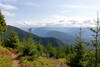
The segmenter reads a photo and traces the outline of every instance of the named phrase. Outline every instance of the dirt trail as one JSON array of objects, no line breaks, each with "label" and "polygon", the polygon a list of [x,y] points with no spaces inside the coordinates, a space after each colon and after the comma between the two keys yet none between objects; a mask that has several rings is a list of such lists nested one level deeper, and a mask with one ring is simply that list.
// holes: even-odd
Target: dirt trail
[{"label": "dirt trail", "polygon": [[18,56],[20,55],[13,53],[11,54],[13,59],[12,66],[13,67],[20,67],[19,61],[20,62],[18,59]]},{"label": "dirt trail", "polygon": [[[13,61],[12,63],[12,67],[21,67],[20,62],[18,58],[20,54],[12,53],[11,53]],[[60,62],[56,59],[55,58],[51,58],[49,59],[55,61],[58,66],[59,67],[70,67],[68,65]]]}]

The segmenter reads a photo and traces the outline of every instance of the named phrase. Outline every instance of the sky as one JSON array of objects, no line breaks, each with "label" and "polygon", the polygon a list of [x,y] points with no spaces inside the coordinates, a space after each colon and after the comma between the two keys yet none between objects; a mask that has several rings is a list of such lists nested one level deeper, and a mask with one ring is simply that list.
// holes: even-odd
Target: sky
[{"label": "sky", "polygon": [[95,20],[96,22],[95,18],[96,20],[97,11],[100,12],[100,0],[0,0],[0,9],[1,9],[3,14],[5,17],[5,19],[8,25],[11,25],[19,27],[82,27],[95,26]]}]

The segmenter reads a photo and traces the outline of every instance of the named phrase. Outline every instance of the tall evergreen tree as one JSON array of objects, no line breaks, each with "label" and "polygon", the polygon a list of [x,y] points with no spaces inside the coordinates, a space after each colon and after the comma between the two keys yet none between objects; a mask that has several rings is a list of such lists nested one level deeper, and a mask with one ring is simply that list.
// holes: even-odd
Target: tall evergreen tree
[{"label": "tall evergreen tree", "polygon": [[70,66],[73,67],[84,67],[82,66],[82,62],[84,51],[84,49],[85,51],[82,39],[82,29],[80,28],[79,36],[77,38],[76,42],[74,46],[74,50],[73,54],[71,54],[70,62]]},{"label": "tall evergreen tree", "polygon": [[7,27],[6,22],[3,15],[2,14],[1,9],[0,12],[0,40],[2,35],[7,29]]},{"label": "tall evergreen tree", "polygon": [[2,14],[1,9],[0,12],[0,34],[3,34],[7,29],[6,21],[5,20],[3,15]]},{"label": "tall evergreen tree", "polygon": [[81,67],[82,67],[81,60],[82,62],[84,51],[84,44],[82,38],[82,28],[80,28],[79,37],[78,41],[76,42],[76,46],[75,47],[77,56],[78,66]]},{"label": "tall evergreen tree", "polygon": [[98,64],[98,55],[97,57],[98,53],[97,54],[98,50],[98,42],[100,35],[99,36],[100,31],[99,20],[98,11],[97,14],[97,18],[96,25],[96,29],[90,28],[90,30],[95,34],[91,36],[95,37],[94,38],[94,40],[93,44],[95,48],[95,67],[99,66],[98,65],[97,62]]},{"label": "tall evergreen tree", "polygon": [[54,46],[50,45],[52,44],[48,44],[46,48],[46,52],[47,58],[52,57],[56,57],[56,49],[52,47]]},{"label": "tall evergreen tree", "polygon": [[8,34],[4,41],[4,46],[12,48],[17,48],[19,44],[19,40],[18,36],[16,32],[11,30]]}]

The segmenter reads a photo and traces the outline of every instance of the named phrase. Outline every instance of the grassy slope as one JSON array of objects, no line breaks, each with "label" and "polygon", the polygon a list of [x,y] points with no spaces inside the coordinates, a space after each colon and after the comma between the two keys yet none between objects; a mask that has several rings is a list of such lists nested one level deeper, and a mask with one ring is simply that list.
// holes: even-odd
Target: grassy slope
[{"label": "grassy slope", "polygon": [[30,62],[30,61],[25,60],[22,62],[24,67],[25,66],[27,65],[31,67],[57,67],[57,66],[54,61],[46,58],[41,57],[35,60]]},{"label": "grassy slope", "polygon": [[58,59],[54,59],[50,58],[41,57],[39,58],[35,59],[37,60],[32,61],[22,60],[22,66],[27,66],[27,65],[31,67],[68,67],[68,65],[64,62],[59,61]]},{"label": "grassy slope", "polygon": [[12,59],[13,58],[9,57],[10,53],[8,49],[7,51],[7,49],[0,46],[0,67],[12,67]]}]

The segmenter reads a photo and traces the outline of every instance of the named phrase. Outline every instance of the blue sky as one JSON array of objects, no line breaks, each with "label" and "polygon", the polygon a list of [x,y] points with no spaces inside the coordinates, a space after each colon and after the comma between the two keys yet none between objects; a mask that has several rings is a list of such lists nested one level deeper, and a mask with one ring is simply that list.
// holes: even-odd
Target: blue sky
[{"label": "blue sky", "polygon": [[1,9],[3,14],[5,17],[7,24],[19,27],[25,26],[29,25],[27,26],[33,26],[31,27],[37,26],[35,27],[39,26],[37,27],[46,26],[60,26],[71,27],[75,27],[84,26],[82,27],[90,26],[94,26],[94,22],[93,22],[96,17],[96,12],[100,10],[100,0],[0,0],[0,9]]}]

